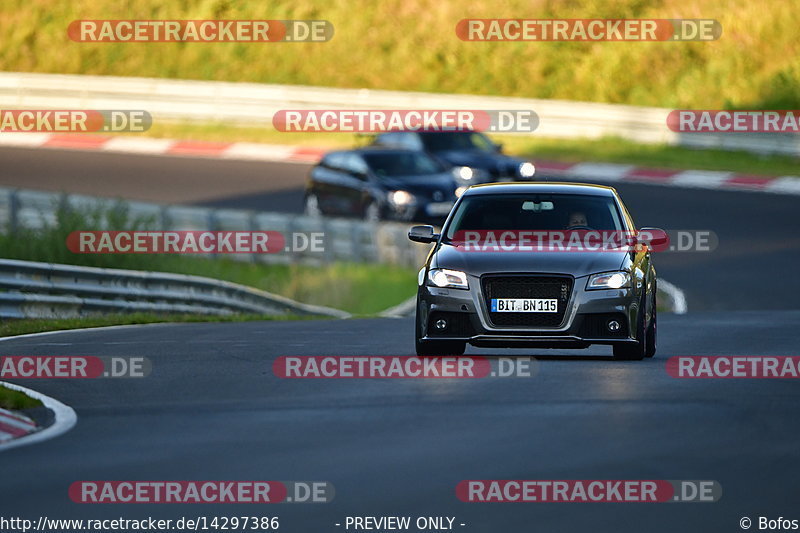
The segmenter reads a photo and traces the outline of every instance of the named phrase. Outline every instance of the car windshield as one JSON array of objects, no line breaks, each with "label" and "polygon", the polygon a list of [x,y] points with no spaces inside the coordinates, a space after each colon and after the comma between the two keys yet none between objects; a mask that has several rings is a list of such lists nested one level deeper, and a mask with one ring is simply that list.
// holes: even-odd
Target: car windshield
[{"label": "car windshield", "polygon": [[419,135],[426,149],[433,152],[439,151],[456,150],[476,150],[488,152],[495,152],[495,145],[485,136],[476,132],[421,132]]},{"label": "car windshield", "polygon": [[613,197],[575,194],[531,194],[505,195],[478,195],[465,197],[458,206],[445,232],[446,239],[451,241],[458,231],[512,230],[510,231],[587,229],[596,230],[625,230],[618,207]]},{"label": "car windshield", "polygon": [[379,177],[395,177],[429,175],[444,172],[446,169],[436,160],[420,152],[385,152],[381,153],[368,153],[363,155],[364,159],[375,174]]}]

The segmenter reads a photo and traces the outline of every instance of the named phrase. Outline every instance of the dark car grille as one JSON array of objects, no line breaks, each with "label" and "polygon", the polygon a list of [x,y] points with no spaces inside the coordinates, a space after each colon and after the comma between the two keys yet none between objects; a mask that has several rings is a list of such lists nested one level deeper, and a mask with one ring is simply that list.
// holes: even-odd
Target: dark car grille
[{"label": "dark car grille", "polygon": [[487,309],[491,309],[491,299],[496,298],[541,298],[558,300],[558,312],[520,313],[505,313],[489,312],[489,321],[496,326],[543,327],[557,327],[562,324],[573,285],[573,278],[565,276],[509,276],[493,275],[482,277],[482,287]]}]

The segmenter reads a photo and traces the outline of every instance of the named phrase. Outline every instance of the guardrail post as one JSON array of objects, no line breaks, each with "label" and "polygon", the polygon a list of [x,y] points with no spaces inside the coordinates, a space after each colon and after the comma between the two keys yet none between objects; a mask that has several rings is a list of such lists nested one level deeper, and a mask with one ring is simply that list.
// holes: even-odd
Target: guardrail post
[{"label": "guardrail post", "polygon": [[161,226],[161,230],[164,231],[170,229],[170,216],[168,210],[170,206],[162,206],[159,211],[159,221]]},{"label": "guardrail post", "polygon": [[[249,212],[247,220],[248,220],[247,225],[249,231],[252,232],[258,231],[256,220],[256,212]],[[250,255],[250,262],[257,263],[259,259],[258,256],[260,254],[252,253]]]},{"label": "guardrail post", "polygon": [[15,233],[18,229],[18,215],[19,205],[18,190],[13,188],[10,192],[9,202],[10,206],[9,213],[9,218],[8,225],[10,233]]},{"label": "guardrail post", "polygon": [[[295,227],[295,215],[288,215],[286,224],[285,229],[284,239],[287,243],[289,239],[293,239],[293,235]],[[297,254],[293,251],[288,252],[288,254],[284,251],[281,251],[281,253],[288,255],[288,262],[291,264],[297,263]]]},{"label": "guardrail post", "polygon": [[334,246],[334,239],[329,237],[333,236],[330,230],[330,224],[324,216],[321,220],[321,228],[323,233],[323,237],[325,241],[325,249],[323,255],[324,259],[324,263],[331,264],[335,259],[333,250]]},{"label": "guardrail post", "polygon": [[[219,226],[218,218],[216,209],[209,209],[207,216],[207,225],[209,231],[216,231]],[[219,254],[214,252],[209,255],[213,258],[218,258]]]}]

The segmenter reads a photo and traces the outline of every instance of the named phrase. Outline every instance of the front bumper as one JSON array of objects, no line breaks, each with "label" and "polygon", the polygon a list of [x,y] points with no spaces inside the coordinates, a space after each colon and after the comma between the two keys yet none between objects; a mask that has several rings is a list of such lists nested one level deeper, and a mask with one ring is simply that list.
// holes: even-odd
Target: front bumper
[{"label": "front bumper", "polygon": [[[592,344],[614,344],[635,343],[635,328],[639,299],[631,288],[585,291],[587,277],[575,278],[568,298],[563,304],[566,308],[561,324],[551,327],[531,327],[519,325],[507,325],[499,326],[493,323],[479,278],[470,277],[470,289],[445,289],[424,285],[419,288],[418,303],[420,325],[423,340],[451,340],[466,341],[475,346],[500,347],[584,348]],[[614,332],[606,326],[611,319],[620,323],[620,328]],[[440,330],[434,325],[443,318],[448,326]]]}]

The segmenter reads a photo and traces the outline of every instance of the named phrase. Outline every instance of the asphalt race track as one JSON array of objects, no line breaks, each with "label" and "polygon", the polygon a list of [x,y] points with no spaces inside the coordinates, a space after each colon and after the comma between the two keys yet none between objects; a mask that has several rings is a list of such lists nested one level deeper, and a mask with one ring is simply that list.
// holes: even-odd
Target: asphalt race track
[{"label": "asphalt race track", "polygon": [[[317,480],[332,481],[338,493],[333,503],[260,506],[256,514],[279,515],[285,531],[334,532],[347,515],[449,515],[468,525],[462,531],[607,531],[633,529],[644,531],[735,531],[742,515],[786,516],[794,508],[798,453],[798,382],[775,380],[678,380],[665,374],[665,358],[676,354],[782,355],[796,353],[798,312],[702,313],[661,317],[661,353],[654,359],[637,362],[612,362],[603,347],[579,352],[549,352],[538,360],[538,375],[530,378],[462,380],[282,380],[272,375],[271,362],[278,355],[412,355],[411,319],[385,319],[312,322],[160,325],[103,331],[66,333],[0,342],[0,354],[145,355],[153,360],[154,374],[144,379],[35,381],[25,383],[72,405],[79,414],[78,425],[64,436],[38,445],[11,450],[0,455],[0,471],[15,484],[0,484],[0,502],[19,516],[125,518],[252,514],[248,506],[112,505],[77,505],[68,500],[67,488],[75,480],[155,480],[214,479]],[[477,504],[457,501],[454,486],[463,479],[714,479],[722,485],[724,497],[717,503],[606,504],[572,503]],[[470,350],[476,355],[501,352]]]},{"label": "asphalt race track", "polygon": [[[659,351],[656,358],[639,362],[612,362],[609,348],[595,347],[579,351],[541,351],[467,350],[476,355],[533,355],[539,370],[533,378],[461,380],[282,380],[272,374],[272,361],[280,355],[412,355],[413,321],[406,319],[159,325],[54,334],[0,342],[0,355],[49,355],[146,356],[153,362],[153,375],[140,379],[16,381],[66,402],[78,412],[78,426],[57,439],[0,453],[0,473],[14,483],[0,483],[0,507],[22,517],[83,518],[279,515],[282,530],[315,533],[339,531],[346,516],[456,516],[457,530],[486,532],[569,531],[738,531],[741,516],[796,517],[800,428],[798,379],[680,380],[665,372],[666,358],[678,355],[798,355],[800,240],[796,197],[763,194],[620,184],[619,190],[640,225],[715,231],[721,244],[714,252],[666,253],[655,259],[659,275],[687,291],[688,315],[659,315]],[[81,505],[70,502],[66,489],[76,480],[183,480],[187,479],[331,481],[337,490],[333,503],[263,506],[141,505]],[[270,202],[297,200],[306,166],[130,156],[145,183],[158,179],[169,192],[160,201],[192,203],[270,209]],[[455,496],[455,484],[464,479],[698,479],[719,481],[724,495],[717,503],[540,503],[496,504],[461,503]],[[128,156],[0,149],[0,185],[76,189],[87,180],[115,191],[116,169]],[[50,164],[71,178],[48,184]]]}]

